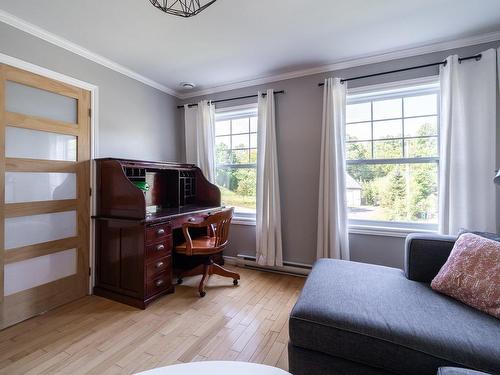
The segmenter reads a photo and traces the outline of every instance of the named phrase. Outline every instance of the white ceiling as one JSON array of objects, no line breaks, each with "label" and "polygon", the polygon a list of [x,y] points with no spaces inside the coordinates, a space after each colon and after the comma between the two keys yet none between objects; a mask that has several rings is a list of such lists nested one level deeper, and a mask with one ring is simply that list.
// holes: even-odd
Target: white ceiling
[{"label": "white ceiling", "polygon": [[500,0],[494,0],[281,0],[219,0],[199,15],[186,19],[165,14],[154,8],[148,0],[89,0],[79,1],[57,0],[0,0],[0,9],[53,33],[107,58],[180,93],[186,92],[179,87],[180,82],[196,82],[197,90],[315,67],[340,61],[439,42],[463,38],[500,30]]}]

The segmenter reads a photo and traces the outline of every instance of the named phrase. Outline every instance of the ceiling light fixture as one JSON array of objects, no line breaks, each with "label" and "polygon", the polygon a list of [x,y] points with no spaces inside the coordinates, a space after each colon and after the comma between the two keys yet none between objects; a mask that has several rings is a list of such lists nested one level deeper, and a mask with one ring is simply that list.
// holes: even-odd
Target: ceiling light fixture
[{"label": "ceiling light fixture", "polygon": [[182,82],[181,84],[180,82],[180,86],[185,89],[192,89],[196,87],[196,85],[194,83],[190,82]]},{"label": "ceiling light fixture", "polygon": [[217,0],[149,0],[152,5],[166,13],[187,18],[195,15],[199,13],[215,2]]}]

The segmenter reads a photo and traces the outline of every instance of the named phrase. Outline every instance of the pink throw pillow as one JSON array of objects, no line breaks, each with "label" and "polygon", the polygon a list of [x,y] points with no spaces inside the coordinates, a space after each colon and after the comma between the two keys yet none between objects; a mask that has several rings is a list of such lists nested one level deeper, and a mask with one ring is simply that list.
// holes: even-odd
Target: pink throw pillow
[{"label": "pink throw pillow", "polygon": [[471,233],[467,233],[460,236],[457,240],[448,259],[431,283],[432,289],[452,297],[462,302],[496,317],[500,319],[500,242],[487,239]]}]

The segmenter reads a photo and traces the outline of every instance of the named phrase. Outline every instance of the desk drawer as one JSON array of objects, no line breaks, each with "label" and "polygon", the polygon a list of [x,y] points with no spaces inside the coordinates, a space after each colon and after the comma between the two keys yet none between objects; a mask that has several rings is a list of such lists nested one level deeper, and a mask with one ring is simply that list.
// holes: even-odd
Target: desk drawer
[{"label": "desk drawer", "polygon": [[154,243],[172,234],[172,227],[170,222],[168,222],[147,227],[146,229],[146,233],[145,238],[147,243],[149,244]]},{"label": "desk drawer", "polygon": [[199,223],[201,222],[208,216],[206,212],[202,214],[198,213],[199,214],[184,215],[173,219],[171,225],[174,228],[181,228],[184,223],[189,223],[187,222],[195,223]]},{"label": "desk drawer", "polygon": [[172,235],[165,237],[161,240],[154,243],[146,246],[145,256],[148,261],[152,259],[156,259],[171,255],[172,251]]},{"label": "desk drawer", "polygon": [[165,271],[152,278],[147,279],[146,290],[147,297],[149,297],[170,288],[172,285],[172,275],[171,271]]},{"label": "desk drawer", "polygon": [[172,268],[172,258],[171,256],[167,256],[165,257],[153,260],[146,264],[146,276],[147,280],[149,280],[162,273],[166,271],[170,272]]}]

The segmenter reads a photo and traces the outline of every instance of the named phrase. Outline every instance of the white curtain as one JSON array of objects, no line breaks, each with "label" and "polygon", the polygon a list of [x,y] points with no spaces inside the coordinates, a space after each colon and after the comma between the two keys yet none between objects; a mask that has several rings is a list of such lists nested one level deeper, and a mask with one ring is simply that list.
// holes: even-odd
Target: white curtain
[{"label": "white curtain", "polygon": [[186,152],[186,162],[195,164],[200,167],[205,177],[211,182],[215,182],[215,106],[210,102],[205,100],[199,102],[197,106],[191,107],[185,104],[185,130]]},{"label": "white curtain", "polygon": [[496,198],[495,186],[492,181],[495,173],[496,143],[496,110],[497,80],[496,51],[491,49],[482,53],[480,61],[465,61],[460,64],[457,55],[448,56],[446,65],[440,67],[441,103],[440,139],[439,232],[446,234],[456,234],[460,228],[496,232]]},{"label": "white curtain", "polygon": [[340,83],[340,78],[330,78],[325,80],[323,99],[323,108],[320,171],[317,243],[317,258],[324,258],[349,259],[349,247],[347,213],[346,192],[345,131],[345,120],[346,90],[345,85]]},{"label": "white curtain", "polygon": [[256,237],[257,249],[256,256],[258,264],[270,266],[283,266],[282,251],[281,218],[279,180],[277,156],[276,124],[275,111],[275,103],[273,90],[267,90],[267,95],[263,96],[259,91],[258,96],[258,139],[257,172],[257,199],[256,222]]}]

